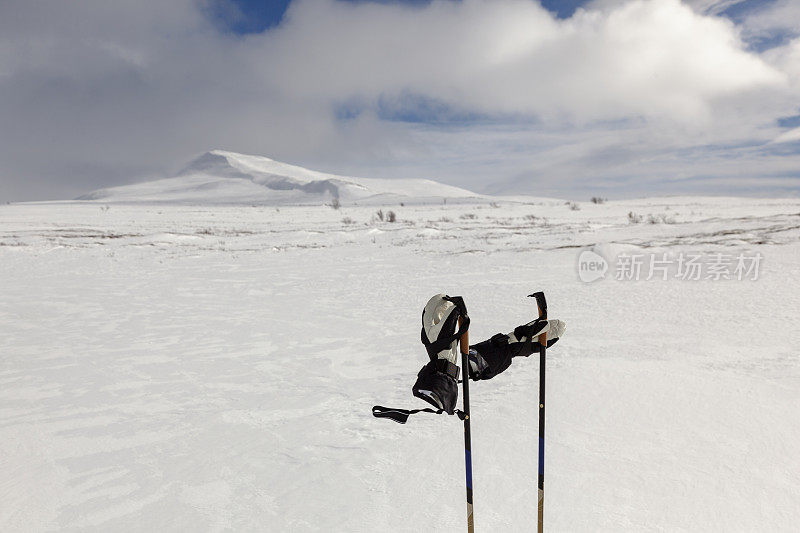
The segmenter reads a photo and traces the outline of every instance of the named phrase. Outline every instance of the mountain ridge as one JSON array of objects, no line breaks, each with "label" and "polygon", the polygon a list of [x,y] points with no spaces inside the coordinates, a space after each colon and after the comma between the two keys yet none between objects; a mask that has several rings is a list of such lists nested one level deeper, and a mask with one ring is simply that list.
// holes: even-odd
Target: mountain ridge
[{"label": "mountain ridge", "polygon": [[83,201],[180,203],[267,204],[310,204],[330,202],[336,200],[342,203],[392,203],[398,201],[407,201],[413,203],[428,203],[445,199],[482,199],[483,195],[457,187],[425,179],[381,179],[344,176],[313,170],[264,157],[221,150],[210,150],[192,160],[173,177],[96,190],[75,199]]}]

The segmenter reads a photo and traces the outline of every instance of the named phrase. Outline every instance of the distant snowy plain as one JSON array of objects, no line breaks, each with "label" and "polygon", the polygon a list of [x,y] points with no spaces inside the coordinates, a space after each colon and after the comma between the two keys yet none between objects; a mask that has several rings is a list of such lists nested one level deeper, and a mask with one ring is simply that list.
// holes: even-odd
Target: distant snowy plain
[{"label": "distant snowy plain", "polygon": [[[554,199],[463,199],[459,202],[371,206],[176,205],[93,201],[0,205],[0,531],[459,531],[465,529],[463,439],[461,422],[454,417],[419,415],[403,426],[371,417],[371,406],[425,407],[409,390],[427,357],[419,339],[420,310],[432,293],[462,294],[472,317],[473,343],[536,317],[531,291],[546,290],[551,316],[568,322],[567,336],[547,353],[546,531],[796,531],[800,518],[800,371],[797,347],[800,305],[800,201],[721,198],[667,198],[567,205]],[[517,360],[504,375],[471,385],[475,516],[477,531],[535,531],[536,507],[538,359]],[[762,254],[758,280],[616,280],[613,263],[604,280],[584,284],[577,275],[578,254],[588,248],[603,254]],[[396,212],[397,222],[380,221],[376,210]],[[643,216],[642,223],[630,223],[630,212]]]}]

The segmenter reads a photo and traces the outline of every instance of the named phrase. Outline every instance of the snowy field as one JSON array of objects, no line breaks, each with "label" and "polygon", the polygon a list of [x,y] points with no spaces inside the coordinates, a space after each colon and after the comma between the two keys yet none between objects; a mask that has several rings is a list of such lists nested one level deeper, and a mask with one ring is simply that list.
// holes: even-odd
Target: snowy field
[{"label": "snowy field", "polygon": [[[418,370],[428,358],[419,340],[420,310],[432,293],[464,295],[472,320],[471,339],[476,342],[536,317],[531,291],[546,290],[551,316],[568,322],[567,336],[548,352],[545,526],[547,531],[796,531],[800,520],[800,321],[800,201],[721,198],[667,198],[578,204],[541,200],[382,207],[396,212],[397,222],[379,221],[376,206],[234,207],[60,203],[0,205],[0,529],[4,531],[324,531],[328,532],[455,531],[465,530],[463,433],[457,417],[418,415],[403,426],[371,417],[371,406],[426,407],[410,393]],[[471,385],[476,530],[497,532],[534,532],[536,517],[538,359],[518,360],[499,378]],[[762,257],[757,270],[736,280],[735,260],[720,279],[648,278],[648,261],[664,254],[674,270],[681,254],[699,256],[705,278],[720,257]],[[586,284],[578,278],[578,255],[589,248],[603,255],[610,265],[605,279]],[[636,256],[645,262],[639,280],[625,278],[619,258]]]}]

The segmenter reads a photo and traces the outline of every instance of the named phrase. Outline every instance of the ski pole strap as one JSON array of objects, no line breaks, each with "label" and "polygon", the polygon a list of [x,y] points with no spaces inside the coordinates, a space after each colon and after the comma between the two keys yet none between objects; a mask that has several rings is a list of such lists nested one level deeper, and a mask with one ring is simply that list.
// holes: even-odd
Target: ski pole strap
[{"label": "ski pole strap", "polygon": [[458,381],[460,370],[458,366],[445,359],[436,359],[435,366],[436,370],[449,376]]},{"label": "ski pole strap", "polygon": [[453,313],[448,318],[442,330],[455,329],[455,323],[458,318],[462,318],[461,326],[452,335],[441,337],[433,341],[429,341],[424,326],[421,330],[421,341],[424,345],[431,360],[435,360],[438,353],[449,348],[452,343],[460,338],[468,330],[470,323],[469,317],[465,315],[460,315]]},{"label": "ski pole strap", "polygon": [[514,335],[519,339],[523,337],[537,337],[540,331],[548,324],[547,320],[540,317],[528,324],[518,326],[514,330]]},{"label": "ski pole strap", "polygon": [[517,326],[514,330],[514,336],[519,340],[525,338],[524,344],[528,353],[534,353],[534,340],[538,341],[538,334],[548,323],[546,319],[539,317],[536,320],[529,324]]},{"label": "ski pole strap", "polygon": [[[381,418],[388,418],[400,424],[405,424],[410,415],[425,412],[439,415],[445,413],[445,411],[440,409],[436,410],[429,408],[418,409],[410,410],[380,406],[373,406],[372,411],[374,417]],[[455,413],[463,422],[465,415],[464,411],[456,410]]]}]

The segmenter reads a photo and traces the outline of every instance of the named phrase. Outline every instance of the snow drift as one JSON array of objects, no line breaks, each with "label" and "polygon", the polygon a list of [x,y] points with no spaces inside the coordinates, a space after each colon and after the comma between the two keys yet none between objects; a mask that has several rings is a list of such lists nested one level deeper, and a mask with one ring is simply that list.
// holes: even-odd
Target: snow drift
[{"label": "snow drift", "polygon": [[415,203],[441,202],[445,198],[451,199],[482,198],[471,191],[425,179],[379,179],[348,177],[320,172],[262,157],[219,150],[212,150],[196,158],[174,177],[124,186],[102,189],[80,196],[76,200],[112,202],[145,202],[223,204],[283,204],[300,205],[326,203],[335,199],[342,203],[354,203],[375,204],[404,202]]}]

